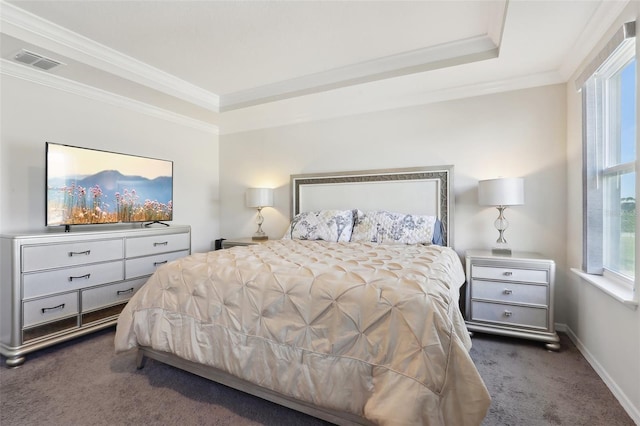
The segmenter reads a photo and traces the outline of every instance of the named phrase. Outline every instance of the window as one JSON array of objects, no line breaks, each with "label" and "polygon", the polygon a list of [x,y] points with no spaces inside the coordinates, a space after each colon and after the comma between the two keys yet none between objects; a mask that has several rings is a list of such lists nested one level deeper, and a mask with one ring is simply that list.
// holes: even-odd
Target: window
[{"label": "window", "polygon": [[636,60],[634,56],[604,80],[606,87],[602,96],[609,97],[606,103],[608,107],[604,112],[608,117],[605,121],[608,127],[604,143],[605,148],[603,169],[604,211],[603,229],[604,241],[603,269],[620,274],[633,280],[635,272],[635,226],[636,206],[635,173],[636,151],[635,137],[636,133]]},{"label": "window", "polygon": [[590,274],[602,275],[634,288],[636,265],[635,245],[637,220],[636,206],[637,124],[637,61],[635,55],[635,23],[627,23],[598,57],[598,62],[588,67],[589,73],[583,84],[584,160],[585,226],[584,271]]}]

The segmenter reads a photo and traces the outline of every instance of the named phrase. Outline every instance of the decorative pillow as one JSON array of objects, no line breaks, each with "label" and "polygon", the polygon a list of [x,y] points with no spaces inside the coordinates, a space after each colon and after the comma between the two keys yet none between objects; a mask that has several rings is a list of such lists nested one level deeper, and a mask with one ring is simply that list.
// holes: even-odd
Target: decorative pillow
[{"label": "decorative pillow", "polygon": [[337,242],[340,241],[350,241],[353,228],[353,222],[354,212],[351,210],[323,210],[312,212],[304,212],[295,216],[283,238],[288,239],[313,240],[321,240]]},{"label": "decorative pillow", "polygon": [[391,244],[431,244],[433,239],[435,226],[437,218],[435,216],[417,215],[406,214],[384,211],[364,212],[357,210],[351,241],[372,242]]},{"label": "decorative pillow", "polygon": [[444,228],[442,223],[440,219],[436,219],[434,227],[434,231],[432,241],[433,244],[443,246],[445,245],[444,240]]}]

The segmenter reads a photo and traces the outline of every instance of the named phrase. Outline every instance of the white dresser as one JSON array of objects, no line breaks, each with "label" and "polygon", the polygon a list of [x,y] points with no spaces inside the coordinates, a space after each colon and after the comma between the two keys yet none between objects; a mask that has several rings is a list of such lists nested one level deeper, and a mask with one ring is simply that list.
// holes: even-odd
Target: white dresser
[{"label": "white dresser", "polygon": [[37,234],[3,235],[0,240],[2,254],[0,276],[0,351],[6,358],[7,366],[16,366],[24,363],[26,354],[50,345],[114,325],[125,304],[159,266],[189,254],[191,250],[190,226],[173,225],[168,227],[111,229],[95,231],[74,231],[66,233],[57,230]]},{"label": "white dresser", "polygon": [[466,322],[468,330],[536,340],[546,343],[547,350],[559,350],[559,337],[555,331],[553,311],[555,268],[555,263],[537,253],[523,252],[515,252],[510,256],[494,255],[488,250],[468,250],[466,254],[466,272],[467,278],[466,301]]}]

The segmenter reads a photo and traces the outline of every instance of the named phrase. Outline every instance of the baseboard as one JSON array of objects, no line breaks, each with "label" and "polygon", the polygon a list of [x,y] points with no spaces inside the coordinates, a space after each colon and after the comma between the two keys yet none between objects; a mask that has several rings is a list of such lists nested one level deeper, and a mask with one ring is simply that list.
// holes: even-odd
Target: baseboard
[{"label": "baseboard", "polygon": [[637,425],[640,425],[640,407],[635,407],[633,403],[611,377],[606,370],[591,353],[572,330],[565,324],[561,324],[555,323],[555,330],[566,333],[570,339],[600,377],[623,407],[626,412]]}]

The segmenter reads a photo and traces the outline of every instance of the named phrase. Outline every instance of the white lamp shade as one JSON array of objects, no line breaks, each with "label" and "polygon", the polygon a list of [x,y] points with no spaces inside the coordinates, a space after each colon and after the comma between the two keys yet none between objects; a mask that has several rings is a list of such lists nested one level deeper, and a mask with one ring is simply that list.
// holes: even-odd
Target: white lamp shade
[{"label": "white lamp shade", "polygon": [[479,205],[500,206],[520,205],[524,204],[524,178],[498,178],[479,181],[478,192]]},{"label": "white lamp shade", "polygon": [[269,188],[249,188],[246,193],[246,206],[253,208],[264,207],[268,207],[273,206],[273,189]]}]

